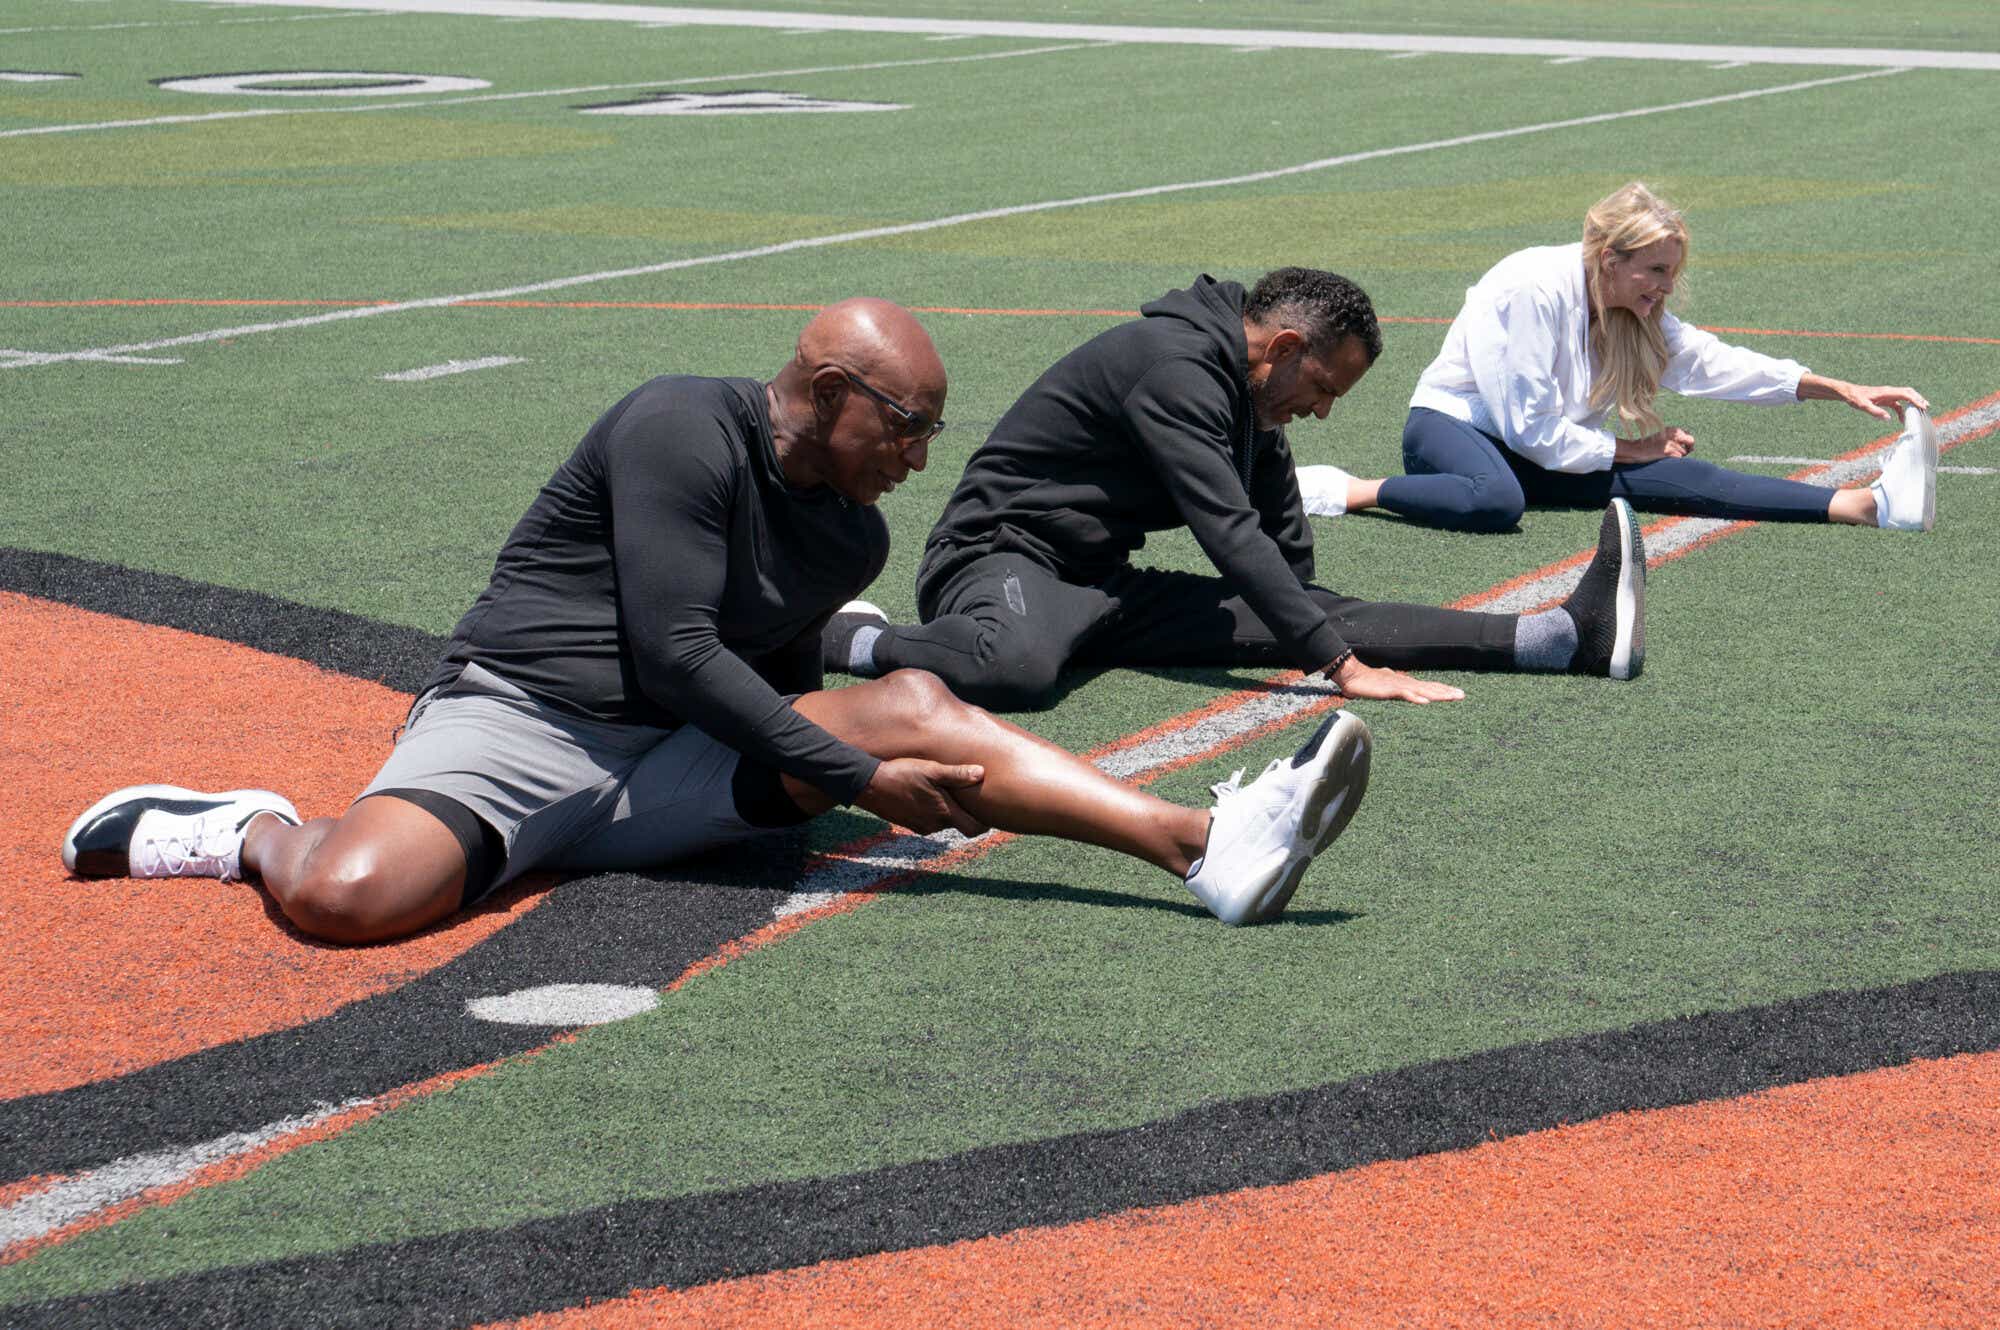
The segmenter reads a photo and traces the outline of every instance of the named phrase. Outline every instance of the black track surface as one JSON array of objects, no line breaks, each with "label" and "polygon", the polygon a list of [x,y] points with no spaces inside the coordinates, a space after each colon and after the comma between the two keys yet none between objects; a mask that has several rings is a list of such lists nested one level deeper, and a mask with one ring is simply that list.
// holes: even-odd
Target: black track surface
[{"label": "black track surface", "polygon": [[439,659],[445,639],[416,629],[381,623],[338,611],[305,606],[259,593],[199,583],[169,575],[44,552],[0,548],[0,588],[130,620],[179,629],[314,664],[326,669],[414,693]]},{"label": "black track surface", "polygon": [[1132,1130],[1049,1139],[859,1174],[666,1200],[629,1202],[498,1230],[476,1230],[167,1280],[110,1293],[8,1309],[19,1327],[140,1326],[198,1318],[212,1326],[459,1325],[556,1309],[652,1287],[674,1287],[1086,1218],[1455,1149],[1616,1113],[1734,1097],[1785,1084],[2000,1047],[2000,972],[1978,972],[1866,992],[1846,992],[1474,1055],[1291,1093],[1213,1104]]}]

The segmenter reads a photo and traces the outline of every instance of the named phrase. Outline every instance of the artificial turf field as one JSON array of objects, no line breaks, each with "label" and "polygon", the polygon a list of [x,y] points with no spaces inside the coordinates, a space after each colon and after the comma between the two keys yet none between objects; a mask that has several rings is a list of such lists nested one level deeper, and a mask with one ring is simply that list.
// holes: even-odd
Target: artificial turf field
[{"label": "artificial turf field", "polygon": [[[211,5],[176,0],[10,0],[0,18],[0,789],[0,1322],[11,1324],[1993,1324],[2000,1320],[1999,596],[1988,534],[2000,517],[2000,317],[1994,314],[2000,13],[1985,3],[1629,4],[794,3],[790,15],[526,3]],[[121,784],[271,785],[321,815],[360,788],[515,517],[603,407],[655,372],[772,375],[812,307],[867,292],[920,308],[953,377],[931,466],[884,502],[897,547],[871,598],[907,618],[922,539],[983,433],[1041,368],[1167,288],[1302,262],[1355,276],[1385,316],[1385,356],[1328,421],[1291,430],[1300,460],[1392,475],[1407,396],[1469,282],[1511,249],[1574,239],[1585,205],[1637,177],[1685,207],[1695,236],[1683,317],[1834,376],[1924,391],[1948,444],[1934,533],[1658,522],[1641,680],[1449,674],[1461,705],[1356,704],[1379,738],[1368,803],[1277,925],[1226,931],[1162,874],[1104,851],[1001,837],[947,847],[841,812],[775,844],[646,876],[531,881],[407,943],[341,950],[299,938],[251,886],[70,880],[55,849],[76,811]],[[1266,670],[1077,675],[1053,710],[1015,719],[1179,801],[1293,749],[1334,699]],[[1471,605],[1549,600],[1598,516],[1544,511],[1504,536],[1453,536],[1371,516],[1316,522],[1320,581],[1355,595]],[[1825,402],[1774,409],[1672,401],[1706,456],[1785,474],[1864,479],[1889,429]],[[481,1000],[593,984],[637,1014],[510,1024]],[[286,74],[250,92],[179,91],[162,80]],[[870,107],[745,114],[747,92]],[[1146,558],[1199,569],[1192,542],[1165,539]],[[480,82],[361,89],[394,73]],[[1669,53],[1573,43],[1704,43]]]}]

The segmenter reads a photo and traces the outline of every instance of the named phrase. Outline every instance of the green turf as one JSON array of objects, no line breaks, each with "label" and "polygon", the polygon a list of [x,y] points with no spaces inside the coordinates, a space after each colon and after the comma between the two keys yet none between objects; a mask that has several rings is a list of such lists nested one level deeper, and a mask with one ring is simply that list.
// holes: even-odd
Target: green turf
[{"label": "green turf", "polygon": [[[722,969],[641,1017],[279,1161],[251,1177],[0,1270],[2,1300],[598,1204],[862,1168],[990,1143],[1142,1122],[1184,1107],[1573,1032],[2000,963],[1991,925],[1999,612],[1984,535],[2000,514],[2000,478],[1947,476],[1932,536],[1767,526],[1655,574],[1648,673],[1637,685],[1464,675],[1464,706],[1363,709],[1382,741],[1368,806],[1282,926],[1228,933],[1193,912],[1176,883],[1105,853],[1022,842]],[[749,83],[914,106],[908,114],[655,120],[580,116],[572,107],[630,91],[0,140],[0,301],[142,298],[392,300],[471,292],[1014,204],[1240,174],[1352,152],[1797,82],[1851,71],[1466,57],[1389,63],[1376,56],[1122,47]],[[1465,286],[1512,247],[1569,240],[1588,201],[1638,175],[1682,201],[1695,225],[1689,319],[1759,329],[2000,337],[1989,272],[2000,170],[1986,154],[1994,75],[1916,73],[1214,188],[538,293],[542,301],[817,303],[862,290],[954,309],[1128,309],[1203,270],[1242,279],[1287,261],[1333,265],[1364,281],[1388,316],[1448,318]],[[0,543],[129,563],[444,632],[479,589],[508,526],[599,411],[652,372],[773,373],[804,315],[781,311],[473,307],[361,318],[148,353],[184,363],[2,368]],[[405,68],[478,75],[506,92],[994,52],[1033,44],[397,17],[222,25],[235,14],[152,0],[19,0],[1,66],[84,72],[75,84],[0,85],[0,129],[276,105],[156,90],[157,76],[266,68]],[[919,4],[906,13],[1687,40],[2000,45],[1987,5],[1400,6]],[[873,598],[906,616],[919,546],[971,449],[1025,383],[1108,316],[927,314],[954,381],[932,467],[887,503],[898,546]],[[1354,594],[1449,602],[1582,548],[1595,515],[1548,513],[1506,536],[1460,539],[1368,517],[1319,524],[1322,579]],[[1947,410],[2000,391],[2000,346],[1742,334],[1742,342],[1857,380],[1916,384]],[[1404,404],[1442,329],[1392,322],[1382,363],[1330,420],[1294,432],[1300,459],[1393,473]],[[0,347],[61,352],[313,315],[312,307],[4,307]],[[1074,748],[1101,744],[1202,703],[1252,672],[1110,672],[1029,723]],[[1881,425],[1825,403],[1783,410],[1673,402],[1705,453],[1834,456],[1881,436]],[[1163,781],[1174,799],[1287,750],[1294,733]],[[525,364],[426,383],[381,382],[393,370],[500,353]],[[1200,568],[1189,540],[1161,538],[1148,558]],[[869,823],[843,814],[816,832],[829,845]],[[1949,460],[2000,467],[1992,437]]]}]

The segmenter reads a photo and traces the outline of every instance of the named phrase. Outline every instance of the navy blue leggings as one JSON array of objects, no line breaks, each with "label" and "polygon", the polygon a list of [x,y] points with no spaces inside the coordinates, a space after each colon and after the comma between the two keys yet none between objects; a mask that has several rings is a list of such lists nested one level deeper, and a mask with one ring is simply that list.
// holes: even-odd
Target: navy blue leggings
[{"label": "navy blue leggings", "polygon": [[1576,475],[1540,468],[1472,425],[1428,408],[1411,408],[1402,437],[1406,475],[1385,479],[1379,492],[1379,505],[1421,524],[1457,530],[1488,532],[1513,528],[1527,507],[1602,508],[1614,497],[1626,498],[1638,511],[1735,519],[1825,522],[1834,489],[1733,471],[1696,458],[1665,458],[1650,462],[1613,465],[1607,470]]}]

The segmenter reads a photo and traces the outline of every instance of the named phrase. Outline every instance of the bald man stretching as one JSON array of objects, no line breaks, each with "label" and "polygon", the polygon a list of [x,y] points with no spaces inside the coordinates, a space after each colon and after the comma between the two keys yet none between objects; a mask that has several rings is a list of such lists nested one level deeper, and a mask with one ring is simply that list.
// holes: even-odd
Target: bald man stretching
[{"label": "bald man stretching", "polygon": [[1344,828],[1366,787],[1368,730],[1345,715],[1250,785],[1224,784],[1213,812],[1165,803],[956,698],[932,675],[912,669],[837,691],[821,691],[821,632],[833,611],[878,576],[887,554],[887,527],[872,505],[925,460],[941,422],[947,377],[927,333],[905,309],[863,298],[832,306],[810,321],[775,380],[656,377],[606,412],[544,487],[501,550],[490,584],[460,622],[381,771],[342,816],[303,822],[285,798],[261,789],[207,794],[168,785],[134,786],[106,796],[73,823],[61,847],[66,867],[84,876],[256,878],[301,931],[339,943],[390,940],[437,922],[524,872],[647,869],[850,803],[916,831],[1004,829],[1061,836],[1119,849],[1175,874],[1224,922],[1252,922],[1281,912],[1312,857]]}]

